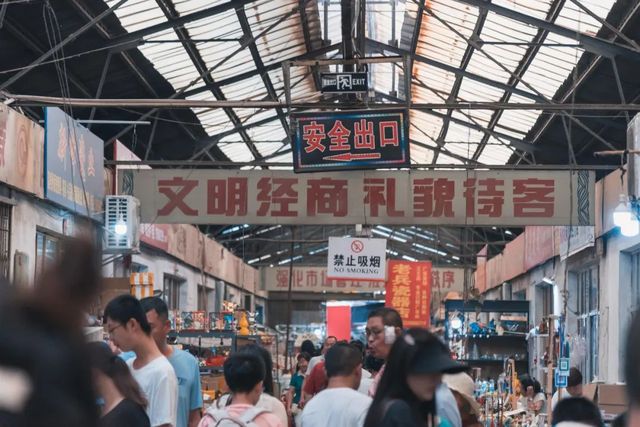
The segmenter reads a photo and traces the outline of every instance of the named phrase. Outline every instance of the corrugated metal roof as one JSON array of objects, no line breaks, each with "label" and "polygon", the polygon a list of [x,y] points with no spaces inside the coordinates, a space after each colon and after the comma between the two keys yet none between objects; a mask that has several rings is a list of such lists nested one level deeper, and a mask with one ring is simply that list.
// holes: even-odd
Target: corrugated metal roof
[{"label": "corrugated metal roof", "polygon": [[[574,40],[551,33],[547,35],[515,87],[532,96],[508,95],[498,84],[513,84],[513,73],[522,69],[523,59],[533,48],[539,28],[490,12],[486,13],[479,34],[473,34],[482,16],[478,8],[453,0],[431,0],[423,17],[416,46],[416,54],[441,64],[440,68],[415,60],[413,71],[412,98],[414,102],[431,103],[452,101],[467,102],[530,102],[537,95],[550,99],[570,74],[584,51]],[[500,112],[459,109],[451,113],[411,111],[412,162],[427,163],[435,161],[434,150],[443,143],[443,152],[437,158],[437,163],[460,163],[462,158],[474,157],[481,163],[506,163],[514,152],[507,139],[498,135],[522,139],[538,119],[540,111],[511,110]],[[264,65],[276,64],[306,53],[309,45],[319,48],[326,33],[325,44],[341,42],[341,10],[339,1],[312,0],[305,10],[308,22],[303,23],[301,13],[289,13],[300,4],[298,0],[262,0],[245,5],[243,10],[254,37],[279,21],[276,27],[255,40],[255,47]],[[256,70],[257,64],[248,48],[239,50],[241,40],[246,39],[236,10],[232,9],[217,15],[183,25],[205,66],[213,69],[211,76],[213,83]],[[215,135],[233,128],[232,119],[245,125],[272,118],[268,123],[247,129],[246,133],[262,156],[269,156],[281,151],[287,137],[285,129],[273,110],[241,109],[193,109],[208,134]],[[148,36],[139,49],[177,91],[186,87],[200,75],[174,30],[170,29]],[[372,1],[367,3],[367,37],[380,43],[411,46],[412,28],[418,9],[416,0],[392,0],[388,2]],[[600,23],[570,1],[554,0],[493,0],[494,4],[540,19],[547,19],[553,6],[562,5],[555,24],[578,32],[595,35],[601,27]],[[284,99],[284,83],[281,70],[277,68],[218,88],[227,99],[265,100],[274,98],[267,89],[266,80],[272,84],[277,99]],[[168,20],[155,0],[131,0],[115,12],[125,30],[132,32]],[[371,85],[378,92],[384,94],[402,93],[403,74],[402,65],[376,64],[369,67]],[[292,67],[291,72],[292,96],[294,100],[314,101],[321,98],[308,67]],[[245,162],[255,159],[241,135],[233,134],[222,139],[218,146],[233,161]],[[229,0],[173,0],[173,6],[180,16],[225,3]],[[606,17],[615,0],[581,0],[583,5],[602,17]],[[497,82],[492,86],[444,69],[447,65]],[[188,99],[214,99],[213,92],[200,81],[193,86],[202,90]],[[291,161],[291,153],[271,157],[272,162]],[[480,45],[470,50],[468,39]],[[303,38],[305,25],[311,40]],[[484,133],[477,127],[492,127]],[[117,0],[105,0],[109,6]]]}]

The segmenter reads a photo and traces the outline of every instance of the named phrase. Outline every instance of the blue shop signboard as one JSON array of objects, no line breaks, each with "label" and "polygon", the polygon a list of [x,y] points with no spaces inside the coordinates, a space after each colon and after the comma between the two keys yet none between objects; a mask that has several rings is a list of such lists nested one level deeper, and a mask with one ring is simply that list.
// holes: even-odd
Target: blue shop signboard
[{"label": "blue shop signboard", "polygon": [[410,165],[409,148],[408,123],[406,110],[378,110],[331,112],[309,112],[292,114],[292,127],[295,131],[293,142],[294,172],[314,172],[332,170],[348,170],[386,168],[401,168]]},{"label": "blue shop signboard", "polygon": [[44,180],[45,197],[50,200],[72,211],[85,215],[94,215],[103,211],[104,191],[103,169],[104,149],[104,144],[101,139],[79,124],[59,108],[47,107],[45,115],[45,147]]}]

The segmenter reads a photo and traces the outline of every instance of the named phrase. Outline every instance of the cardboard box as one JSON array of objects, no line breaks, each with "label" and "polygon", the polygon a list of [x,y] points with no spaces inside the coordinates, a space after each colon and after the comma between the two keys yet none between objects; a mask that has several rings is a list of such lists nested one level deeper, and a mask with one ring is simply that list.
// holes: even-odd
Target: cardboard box
[{"label": "cardboard box", "polygon": [[598,389],[598,399],[597,403],[599,408],[607,415],[618,415],[626,411],[628,405],[626,393],[626,387],[622,385],[599,384]]},{"label": "cardboard box", "polygon": [[123,294],[130,294],[130,286],[128,278],[103,278],[102,290],[96,301],[94,312],[91,314],[102,315],[105,307],[113,298]]},{"label": "cardboard box", "polygon": [[628,404],[626,394],[626,388],[624,385],[606,384],[588,384],[583,386],[583,396],[597,404],[600,410],[604,412],[606,419],[618,415],[626,411]]}]

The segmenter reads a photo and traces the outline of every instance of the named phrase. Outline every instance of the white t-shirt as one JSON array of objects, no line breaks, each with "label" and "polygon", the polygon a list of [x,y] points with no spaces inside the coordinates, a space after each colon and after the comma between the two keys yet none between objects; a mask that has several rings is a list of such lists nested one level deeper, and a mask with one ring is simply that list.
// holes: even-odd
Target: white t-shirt
[{"label": "white t-shirt", "polygon": [[152,427],[168,424],[176,427],[177,419],[178,391],[178,384],[174,369],[166,357],[161,356],[139,369],[133,369],[133,363],[136,358],[128,359],[127,363],[133,376],[140,386],[144,394],[148,401],[147,412]]},{"label": "white t-shirt", "polygon": [[552,410],[556,408],[555,407],[559,401],[566,398],[573,397],[565,388],[562,388],[562,399],[559,399],[559,392],[558,390],[553,394],[552,399]]},{"label": "white t-shirt", "polygon": [[371,398],[355,390],[348,388],[328,388],[315,395],[305,406],[300,418],[301,423],[301,427],[362,427],[372,401]]},{"label": "white t-shirt", "polygon": [[368,391],[372,384],[374,380],[373,377],[370,372],[366,371],[367,370],[362,369],[362,375],[360,385],[357,391],[365,395],[368,395]]},{"label": "white t-shirt", "polygon": [[[284,406],[283,402],[272,396],[266,393],[262,393],[256,405],[254,406],[261,408],[266,409],[274,415],[281,421],[284,426],[288,426],[288,418],[286,410]],[[216,403],[217,408],[224,408],[231,394],[227,394],[220,397]]]},{"label": "white t-shirt", "polygon": [[322,361],[324,361],[324,355],[319,355],[321,356],[316,356],[311,358],[308,364],[307,370],[306,373],[309,374],[311,373],[316,364]]}]

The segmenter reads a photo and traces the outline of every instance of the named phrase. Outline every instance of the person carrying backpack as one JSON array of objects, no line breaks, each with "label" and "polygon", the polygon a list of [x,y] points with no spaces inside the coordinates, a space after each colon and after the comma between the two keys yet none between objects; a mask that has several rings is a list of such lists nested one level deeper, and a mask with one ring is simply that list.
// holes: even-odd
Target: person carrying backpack
[{"label": "person carrying backpack", "polygon": [[213,406],[207,410],[198,427],[285,427],[277,417],[265,409],[255,406],[260,398],[263,391],[263,383],[265,376],[265,369],[264,362],[254,354],[244,353],[236,353],[227,358],[224,364],[224,374],[225,380],[233,396],[233,400],[230,405],[220,408]]}]

